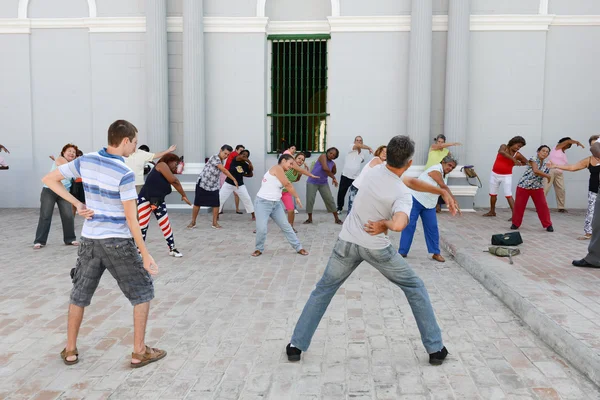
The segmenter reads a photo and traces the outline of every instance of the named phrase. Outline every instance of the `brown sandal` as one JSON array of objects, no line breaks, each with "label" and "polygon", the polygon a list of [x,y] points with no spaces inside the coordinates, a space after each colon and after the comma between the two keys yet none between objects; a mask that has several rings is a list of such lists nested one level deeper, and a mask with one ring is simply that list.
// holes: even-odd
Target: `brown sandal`
[{"label": "brown sandal", "polygon": [[256,250],[250,255],[253,257],[257,257],[261,255],[262,255],[262,252],[260,250]]},{"label": "brown sandal", "polygon": [[302,249],[297,252],[297,253],[301,255],[306,256],[310,254],[304,249]]},{"label": "brown sandal", "polygon": [[[66,347],[60,354],[63,361],[65,365],[73,365],[78,363],[79,361],[77,347],[75,350],[71,351],[66,351]],[[76,359],[72,361],[66,360],[68,359],[66,358],[72,356],[76,356]]]},{"label": "brown sandal", "polygon": [[130,368],[139,368],[159,360],[163,358],[167,355],[166,351],[155,348],[151,348],[146,345],[146,350],[144,354],[132,353],[132,358],[140,361],[140,363],[130,363]]}]

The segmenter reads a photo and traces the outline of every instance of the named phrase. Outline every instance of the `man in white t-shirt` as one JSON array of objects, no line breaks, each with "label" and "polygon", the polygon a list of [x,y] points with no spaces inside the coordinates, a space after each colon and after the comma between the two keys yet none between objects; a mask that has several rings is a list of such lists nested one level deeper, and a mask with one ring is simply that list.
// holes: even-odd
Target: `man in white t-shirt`
[{"label": "man in white t-shirt", "polygon": [[387,165],[378,165],[369,171],[358,192],[352,210],[346,219],[322,277],[311,294],[296,325],[291,341],[287,346],[286,351],[289,361],[300,361],[302,351],[307,350],[319,323],[337,290],[357,267],[365,260],[405,292],[420,331],[423,344],[430,355],[429,362],[435,365],[441,364],[448,353],[442,342],[441,331],[437,323],[428,294],[423,282],[414,272],[403,257],[396,252],[387,235],[388,230],[401,231],[407,226],[412,205],[412,197],[410,189],[434,193],[443,197],[452,213],[456,214],[457,204],[447,191],[414,178],[402,176],[412,163],[411,159],[414,153],[414,142],[406,136],[394,136],[387,146]]},{"label": "man in white t-shirt", "polygon": [[356,136],[354,142],[354,143],[347,155],[341,177],[337,199],[337,212],[341,213],[343,209],[347,192],[353,182],[359,175],[362,169],[365,158],[364,154],[362,151],[363,149],[368,150],[371,155],[373,152],[372,148],[364,144],[362,136]]},{"label": "man in white t-shirt", "polygon": [[136,190],[138,195],[144,183],[144,168],[147,162],[151,162],[155,159],[159,159],[163,156],[176,150],[176,145],[171,145],[167,150],[157,153],[151,153],[149,147],[146,145],[141,145],[136,151],[127,157],[125,157],[125,162],[128,167],[132,169],[135,174],[135,182]]}]

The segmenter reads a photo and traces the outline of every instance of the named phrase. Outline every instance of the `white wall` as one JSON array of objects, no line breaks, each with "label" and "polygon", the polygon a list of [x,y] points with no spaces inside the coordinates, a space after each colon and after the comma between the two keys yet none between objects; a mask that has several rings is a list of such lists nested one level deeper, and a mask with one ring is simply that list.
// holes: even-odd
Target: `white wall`
[{"label": "white wall", "polygon": [[301,1],[293,0],[266,0],[266,16],[275,21],[298,21],[319,20],[323,20],[327,18],[327,16],[331,16],[331,0],[305,0]]}]

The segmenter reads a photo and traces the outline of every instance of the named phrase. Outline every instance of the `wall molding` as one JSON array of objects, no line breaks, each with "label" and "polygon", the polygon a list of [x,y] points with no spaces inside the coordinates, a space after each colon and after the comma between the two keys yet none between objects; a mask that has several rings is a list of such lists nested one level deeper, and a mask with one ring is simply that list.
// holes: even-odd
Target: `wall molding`
[{"label": "wall molding", "polygon": [[331,32],[402,32],[410,31],[410,26],[411,20],[410,15],[400,15],[398,16],[383,16],[363,17],[359,16],[355,17],[328,17]]},{"label": "wall molding", "polygon": [[[358,32],[410,32],[410,15],[400,15],[396,16],[348,17],[330,17],[326,20],[316,21],[271,21],[266,17],[204,17],[204,28],[206,33],[258,33],[281,34],[304,34]],[[145,33],[145,17],[110,17],[108,18],[10,18],[0,19],[0,34],[28,34],[33,29],[88,29],[92,33]],[[512,15],[471,15],[471,31],[546,31],[552,26],[600,26],[600,15]],[[448,30],[448,15],[433,15],[432,30],[443,32]],[[167,31],[173,33],[183,33],[183,17],[168,17],[167,22]]]},{"label": "wall molding", "polygon": [[327,34],[331,32],[331,26],[327,20],[323,20],[321,21],[274,21],[268,22],[267,29],[267,34]]}]

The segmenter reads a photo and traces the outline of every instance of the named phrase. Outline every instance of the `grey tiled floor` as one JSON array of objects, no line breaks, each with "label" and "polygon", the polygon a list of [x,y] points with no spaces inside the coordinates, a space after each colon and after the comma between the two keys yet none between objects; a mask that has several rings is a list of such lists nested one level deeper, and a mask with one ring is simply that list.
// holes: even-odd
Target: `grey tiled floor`
[{"label": "grey tiled floor", "polygon": [[450,355],[442,367],[430,367],[409,307],[402,292],[367,264],[360,266],[335,297],[316,334],[313,344],[300,363],[288,363],[283,351],[307,297],[323,271],[339,229],[328,215],[317,213],[312,226],[298,224],[299,237],[311,256],[297,257],[273,224],[264,256],[256,259],[248,256],[254,248],[253,225],[247,216],[226,213],[221,220],[224,230],[211,230],[205,214],[200,217],[198,230],[185,230],[189,213],[171,213],[176,243],[184,258],[171,259],[154,220],[151,224],[148,243],[162,271],[155,280],[156,298],[152,303],[147,337],[149,344],[168,350],[169,355],[161,362],[133,371],[128,366],[132,337],[132,309],[109,274],[104,276],[91,306],[87,309],[78,345],[82,362],[67,368],[57,355],[64,346],[70,280],[68,274],[76,259],[76,248],[62,246],[60,220],[56,214],[48,246],[36,252],[31,247],[39,211],[0,209],[4,229],[0,233],[0,398],[21,399],[85,398],[200,399],[524,399],[600,399],[600,391],[529,332],[511,312],[453,261],[440,264],[426,258],[423,237],[419,231],[408,260],[427,284]]}]

